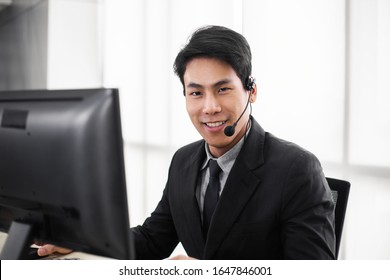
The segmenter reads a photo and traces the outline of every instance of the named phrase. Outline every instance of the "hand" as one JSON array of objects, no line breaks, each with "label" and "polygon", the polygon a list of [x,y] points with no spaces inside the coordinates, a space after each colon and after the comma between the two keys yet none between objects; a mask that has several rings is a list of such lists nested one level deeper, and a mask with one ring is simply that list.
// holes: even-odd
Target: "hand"
[{"label": "hand", "polygon": [[50,255],[55,253],[66,254],[71,253],[72,251],[72,250],[60,247],[50,244],[45,244],[40,247],[37,252],[39,256],[45,256]]},{"label": "hand", "polygon": [[170,260],[198,260],[196,259],[188,256],[182,255],[178,255],[170,258],[167,259]]}]

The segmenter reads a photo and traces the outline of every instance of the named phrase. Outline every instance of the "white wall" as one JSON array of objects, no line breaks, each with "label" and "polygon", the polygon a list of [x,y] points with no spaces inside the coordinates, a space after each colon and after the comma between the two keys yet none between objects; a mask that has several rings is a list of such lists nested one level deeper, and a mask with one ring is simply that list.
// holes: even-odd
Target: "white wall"
[{"label": "white wall", "polygon": [[102,40],[101,14],[100,14],[102,2],[98,0],[48,0],[48,31],[47,70],[47,88],[51,89],[76,88],[93,88],[102,86],[102,48]]}]

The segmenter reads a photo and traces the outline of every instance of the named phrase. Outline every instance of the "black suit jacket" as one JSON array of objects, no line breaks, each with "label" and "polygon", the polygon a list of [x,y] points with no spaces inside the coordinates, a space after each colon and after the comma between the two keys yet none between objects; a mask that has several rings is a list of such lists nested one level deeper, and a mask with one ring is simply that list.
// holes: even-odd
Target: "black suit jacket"
[{"label": "black suit jacket", "polygon": [[329,187],[323,174],[320,163],[314,155],[294,144],[277,138],[270,133],[266,133],[256,121],[252,118],[252,127],[228,177],[211,222],[207,240],[202,237],[201,217],[195,193],[201,165],[205,158],[204,141],[202,140],[188,145],[177,151],[172,160],[167,183],[161,200],[155,210],[143,225],[132,229],[135,245],[137,259],[161,259],[169,256],[177,244],[181,242],[188,255],[200,259],[335,259],[334,206]]}]

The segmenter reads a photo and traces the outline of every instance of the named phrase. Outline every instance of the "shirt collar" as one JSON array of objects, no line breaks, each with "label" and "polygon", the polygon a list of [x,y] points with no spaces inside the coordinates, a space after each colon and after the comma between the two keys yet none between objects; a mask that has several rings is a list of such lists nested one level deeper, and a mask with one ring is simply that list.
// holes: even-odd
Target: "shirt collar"
[{"label": "shirt collar", "polygon": [[220,157],[218,158],[213,157],[209,150],[209,147],[206,141],[205,144],[206,158],[200,170],[204,170],[207,166],[210,159],[217,160],[218,165],[219,165],[223,172],[229,172],[237,157],[244,143],[246,137],[250,130],[250,127],[246,133],[246,136],[242,137],[239,142],[228,151]]}]

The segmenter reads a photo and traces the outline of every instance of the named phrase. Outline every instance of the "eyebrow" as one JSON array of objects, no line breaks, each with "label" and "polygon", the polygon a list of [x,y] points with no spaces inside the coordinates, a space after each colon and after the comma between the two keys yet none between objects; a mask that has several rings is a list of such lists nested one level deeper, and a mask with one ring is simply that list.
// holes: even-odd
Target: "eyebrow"
[{"label": "eyebrow", "polygon": [[[213,84],[212,86],[215,88],[225,84],[231,83],[231,79],[225,79],[221,80]],[[204,86],[200,84],[193,82],[189,82],[191,83],[188,83],[186,87],[189,88],[193,88],[200,89],[204,88]]]}]

